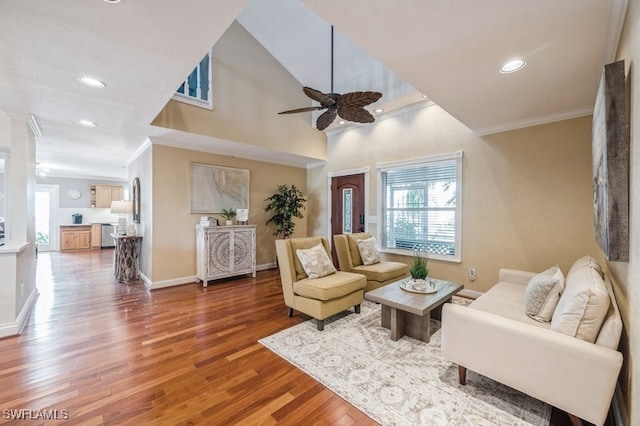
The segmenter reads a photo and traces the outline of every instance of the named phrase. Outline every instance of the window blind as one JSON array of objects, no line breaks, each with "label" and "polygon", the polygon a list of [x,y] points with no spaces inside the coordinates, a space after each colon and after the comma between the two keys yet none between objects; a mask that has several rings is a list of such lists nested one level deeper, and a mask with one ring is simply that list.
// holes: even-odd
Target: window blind
[{"label": "window blind", "polygon": [[394,165],[394,164],[380,166],[381,198],[381,217],[380,242],[383,249],[410,251],[420,248],[437,257],[459,258],[460,227],[459,220],[460,214],[458,201],[460,186],[459,178],[460,172],[461,156],[451,156],[421,159],[409,164]]}]

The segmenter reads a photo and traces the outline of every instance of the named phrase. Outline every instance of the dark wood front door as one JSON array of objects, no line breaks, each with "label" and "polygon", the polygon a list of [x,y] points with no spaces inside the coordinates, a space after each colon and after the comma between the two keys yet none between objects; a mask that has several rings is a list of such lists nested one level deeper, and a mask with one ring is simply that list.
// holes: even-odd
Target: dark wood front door
[{"label": "dark wood front door", "polygon": [[[353,175],[332,177],[331,188],[331,231],[332,237],[337,234],[364,232],[366,216],[365,218],[364,185],[365,181],[363,173]],[[337,260],[335,252],[335,247],[332,251],[334,263],[337,265]]]}]

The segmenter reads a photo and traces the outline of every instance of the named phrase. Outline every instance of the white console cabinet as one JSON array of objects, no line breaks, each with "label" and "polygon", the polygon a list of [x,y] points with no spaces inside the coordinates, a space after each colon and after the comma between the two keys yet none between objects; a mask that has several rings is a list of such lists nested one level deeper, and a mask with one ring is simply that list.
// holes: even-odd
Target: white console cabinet
[{"label": "white console cabinet", "polygon": [[256,225],[206,226],[196,225],[197,258],[197,280],[202,282],[205,288],[209,280],[212,280],[251,273],[254,278],[256,274]]}]

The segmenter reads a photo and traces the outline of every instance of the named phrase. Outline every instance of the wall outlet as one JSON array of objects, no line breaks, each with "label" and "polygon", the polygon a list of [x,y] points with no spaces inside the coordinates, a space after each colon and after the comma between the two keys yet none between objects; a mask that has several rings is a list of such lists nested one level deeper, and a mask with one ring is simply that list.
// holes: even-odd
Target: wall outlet
[{"label": "wall outlet", "polygon": [[476,269],[474,268],[470,268],[469,271],[469,280],[474,281],[476,278]]}]

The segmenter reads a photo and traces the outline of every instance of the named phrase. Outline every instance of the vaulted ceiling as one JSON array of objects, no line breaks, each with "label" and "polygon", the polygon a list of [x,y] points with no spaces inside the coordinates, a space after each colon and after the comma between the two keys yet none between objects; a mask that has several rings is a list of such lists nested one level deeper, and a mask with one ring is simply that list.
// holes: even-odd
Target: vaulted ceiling
[{"label": "vaulted ceiling", "polygon": [[[114,5],[101,0],[74,1],[70,0],[5,0],[0,3],[0,26],[3,36],[0,42],[0,110],[10,115],[35,115],[43,133],[37,140],[37,160],[59,176],[126,178],[126,162],[148,137],[162,136],[163,130],[149,125],[199,59],[221,36],[235,18],[302,84],[329,92],[330,80],[330,25],[335,26],[335,91],[383,90],[385,103],[421,92],[479,135],[590,114],[603,65],[614,60],[627,0],[564,0],[560,2],[517,0],[448,1],[434,0],[251,0],[122,0]],[[501,75],[499,67],[512,57],[523,57],[528,63],[521,72]],[[79,84],[77,78],[88,73],[108,83],[101,92]],[[77,123],[83,118],[98,123],[98,128],[84,128]]]}]

